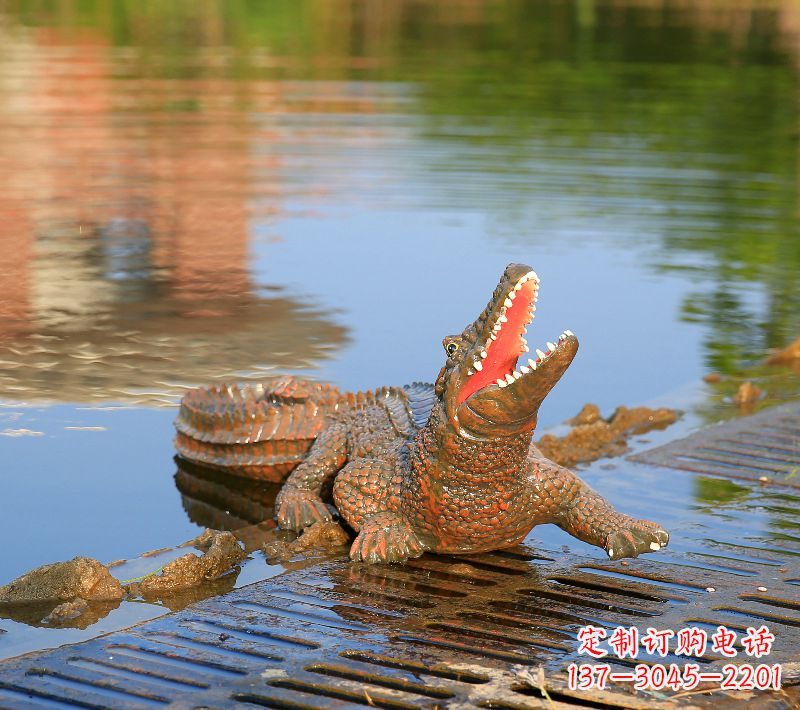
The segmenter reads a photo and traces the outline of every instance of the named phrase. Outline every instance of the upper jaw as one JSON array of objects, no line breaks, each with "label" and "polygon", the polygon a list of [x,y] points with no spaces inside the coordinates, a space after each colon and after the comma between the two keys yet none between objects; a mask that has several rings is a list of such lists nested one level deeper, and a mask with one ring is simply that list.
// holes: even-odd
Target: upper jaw
[{"label": "upper jaw", "polygon": [[[487,320],[484,332],[488,334],[474,351],[475,355],[472,359],[472,365],[467,364],[467,376],[471,377],[483,369],[483,362],[488,356],[493,344],[503,332],[503,327],[508,324],[507,313],[514,308],[514,301],[520,295],[527,300],[525,311],[521,314],[522,331],[519,335],[520,354],[531,351],[523,334],[527,333],[526,327],[535,319],[536,303],[538,299],[539,278],[534,271],[528,270],[520,276],[508,290],[495,312]],[[521,295],[523,289],[529,290],[528,294]],[[513,329],[516,324],[512,324],[507,326]]]},{"label": "upper jaw", "polygon": [[468,351],[461,360],[453,377],[453,397],[459,405],[479,390],[514,372],[518,357],[530,351],[525,337],[526,327],[535,316],[539,285],[539,279],[535,272],[525,265],[512,264],[507,267],[487,307],[472,326],[475,337]]},{"label": "upper jaw", "polygon": [[534,427],[538,406],[572,361],[579,345],[575,336],[567,329],[554,343],[548,342],[544,349],[536,349],[535,355],[527,356],[530,351],[525,337],[526,327],[535,317],[540,278],[527,265],[512,264],[507,268],[486,309],[465,334],[471,333],[469,348],[450,373],[446,408],[454,424],[461,418],[488,417],[495,423],[517,424]]}]

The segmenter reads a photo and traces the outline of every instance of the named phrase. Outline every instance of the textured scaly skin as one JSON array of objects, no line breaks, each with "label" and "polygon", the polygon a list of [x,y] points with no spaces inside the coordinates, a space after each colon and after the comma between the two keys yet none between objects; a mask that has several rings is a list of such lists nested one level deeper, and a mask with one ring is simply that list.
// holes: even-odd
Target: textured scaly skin
[{"label": "textured scaly skin", "polygon": [[[333,519],[320,494],[334,476],[333,496],[337,510],[352,528],[360,533],[353,545],[350,557],[368,562],[393,562],[415,557],[427,550],[444,553],[473,553],[505,548],[520,543],[535,525],[553,523],[579,539],[607,550],[611,558],[632,557],[651,550],[650,543],[665,547],[669,536],[655,523],[635,519],[614,510],[611,505],[568,470],[543,457],[526,434],[498,441],[472,442],[468,448],[449,439],[440,408],[434,405],[428,425],[415,431],[410,421],[406,431],[400,430],[388,419],[383,404],[367,392],[356,405],[342,404],[311,449],[305,461],[289,476],[276,501],[277,518],[283,528],[300,530],[316,522]],[[402,390],[390,388],[398,399],[405,398]],[[470,465],[477,459],[481,467]]]},{"label": "textured scaly skin", "polygon": [[407,391],[391,388],[375,393],[350,395],[329,414],[326,428],[312,446],[307,457],[288,478],[276,501],[276,516],[281,526],[296,530],[332,517],[321,494],[333,478],[333,499],[342,518],[359,533],[350,551],[353,561],[394,562],[421,555],[426,550],[443,553],[473,553],[509,547],[519,543],[536,524],[553,523],[583,541],[602,547],[613,560],[657,550],[667,544],[670,535],[654,522],[636,519],[613,510],[612,506],[568,470],[544,458],[532,443],[539,404],[565,371],[577,350],[577,340],[569,333],[533,370],[507,384],[482,386],[465,399],[462,393],[484,359],[491,344],[489,333],[497,334],[498,321],[512,312],[508,293],[519,291],[529,267],[510,264],[483,314],[460,335],[445,339],[445,347],[458,343],[436,381],[430,417],[425,425],[414,425],[412,406],[405,426],[391,416],[388,405],[401,410]]},{"label": "textured scaly skin", "polygon": [[[333,387],[284,378],[265,388],[212,387],[187,392],[176,421],[178,453],[184,458],[244,475],[276,481],[294,468],[276,500],[276,516],[283,527],[298,530],[332,516],[322,497],[333,481],[333,499],[342,518],[359,533],[351,549],[351,559],[369,562],[394,562],[421,555],[426,550],[447,553],[475,553],[518,544],[536,524],[554,523],[577,538],[604,548],[611,558],[632,557],[666,546],[670,536],[656,524],[619,513],[568,470],[544,458],[532,443],[539,405],[570,364],[577,350],[577,339],[564,333],[553,353],[537,361],[535,372],[518,373],[508,382],[473,385],[469,377],[492,370],[486,352],[495,341],[493,356],[499,351],[498,325],[513,312],[511,297],[526,300],[520,285],[529,267],[510,264],[480,317],[459,335],[444,338],[449,356],[434,386],[418,384],[403,388],[389,387],[366,393],[342,394]],[[513,362],[519,352],[509,352]]]},{"label": "textured scaly skin", "polygon": [[188,460],[237,474],[274,482],[279,482],[304,459],[315,438],[325,429],[325,415],[335,407],[341,393],[333,386],[307,382],[284,376],[264,386],[217,386],[196,388],[187,392],[183,399],[175,423],[176,431],[175,446],[179,455]]}]

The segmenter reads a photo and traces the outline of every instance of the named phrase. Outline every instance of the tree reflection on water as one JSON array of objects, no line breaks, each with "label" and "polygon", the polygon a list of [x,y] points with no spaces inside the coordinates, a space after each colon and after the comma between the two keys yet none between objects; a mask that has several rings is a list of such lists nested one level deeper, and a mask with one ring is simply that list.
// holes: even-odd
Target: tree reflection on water
[{"label": "tree reflection on water", "polygon": [[[15,0],[3,15],[0,61],[0,325],[10,374],[0,379],[0,394],[11,397],[58,389],[67,400],[92,387],[119,396],[154,381],[171,383],[303,367],[344,343],[346,332],[325,309],[310,309],[301,294],[274,293],[274,284],[252,275],[253,221],[270,222],[287,215],[295,200],[312,194],[331,204],[362,189],[378,203],[385,198],[376,185],[348,187],[348,164],[329,166],[326,143],[338,140],[321,116],[336,114],[413,152],[412,167],[387,164],[387,172],[409,170],[421,193],[416,209],[479,207],[489,215],[495,237],[551,243],[585,238],[643,250],[647,269],[688,273],[695,283],[675,318],[704,325],[705,366],[732,374],[800,332],[797,111],[800,10],[795,2],[674,4],[651,0],[600,2],[415,2],[359,3],[331,0],[292,3],[192,2],[30,2]],[[380,114],[414,116],[407,135],[382,128]]]}]

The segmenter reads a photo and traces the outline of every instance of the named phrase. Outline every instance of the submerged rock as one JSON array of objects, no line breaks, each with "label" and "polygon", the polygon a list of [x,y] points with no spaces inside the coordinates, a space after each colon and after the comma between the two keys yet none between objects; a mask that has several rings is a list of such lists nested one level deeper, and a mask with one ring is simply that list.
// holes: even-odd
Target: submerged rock
[{"label": "submerged rock", "polygon": [[232,568],[245,559],[246,555],[235,536],[229,532],[208,531],[196,539],[197,546],[206,549],[200,557],[192,552],[182,556],[165,565],[159,574],[152,575],[126,585],[127,590],[132,596],[158,597],[198,585],[207,580],[213,580],[229,572]]},{"label": "submerged rock", "polygon": [[545,435],[535,444],[545,456],[563,466],[570,467],[578,463],[590,462],[603,457],[619,456],[628,449],[627,440],[631,436],[655,429],[663,429],[676,421],[678,414],[676,410],[663,408],[653,409],[645,407],[630,408],[619,406],[608,420],[602,418],[596,404],[588,403],[570,422],[574,427],[564,436]]},{"label": "submerged rock", "polygon": [[749,381],[742,383],[733,397],[734,404],[743,405],[748,404],[757,400],[762,396],[763,392],[761,388]]},{"label": "submerged rock", "polygon": [[70,628],[85,629],[107,616],[120,606],[122,600],[108,601],[93,601],[89,602],[80,598],[66,602],[50,600],[8,604],[0,604],[0,619],[8,619],[37,628]]},{"label": "submerged rock", "polygon": [[70,601],[79,597],[84,600],[107,601],[116,601],[123,598],[124,591],[118,580],[111,575],[107,568],[95,559],[83,557],[76,557],[70,561],[44,565],[25,574],[0,588],[0,603],[19,604],[50,600]]}]

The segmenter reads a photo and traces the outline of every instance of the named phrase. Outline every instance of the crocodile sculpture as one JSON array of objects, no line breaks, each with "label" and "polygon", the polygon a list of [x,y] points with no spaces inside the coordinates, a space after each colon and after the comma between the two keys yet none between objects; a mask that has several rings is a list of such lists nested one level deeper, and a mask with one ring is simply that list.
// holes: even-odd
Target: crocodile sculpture
[{"label": "crocodile sculpture", "polygon": [[[291,401],[303,410],[304,428],[315,432],[303,439],[302,462],[293,470],[276,499],[276,516],[281,527],[299,531],[313,523],[332,519],[324,498],[332,483],[333,501],[341,517],[358,533],[349,554],[354,561],[399,562],[426,552],[473,553],[510,547],[522,541],[535,524],[554,523],[577,538],[603,548],[612,560],[664,548],[670,537],[658,524],[621,514],[570,471],[543,457],[532,443],[539,406],[570,365],[578,349],[578,339],[568,330],[524,365],[517,366],[518,358],[529,350],[524,335],[536,309],[539,279],[527,265],[508,265],[486,309],[462,333],[443,339],[447,359],[433,386],[417,383],[403,388],[384,387],[373,392],[340,394],[332,390],[303,391]],[[256,471],[246,453],[249,447],[269,444],[255,410],[266,406],[280,422],[280,397],[217,391],[212,397],[195,394],[194,409],[183,410],[175,425],[184,438],[182,455],[218,465],[235,460],[252,475]],[[216,421],[228,432],[222,445],[208,436]],[[206,443],[196,444],[197,435],[205,435]],[[296,427],[285,423],[284,429],[292,433]],[[273,449],[265,460],[276,460]]]}]

